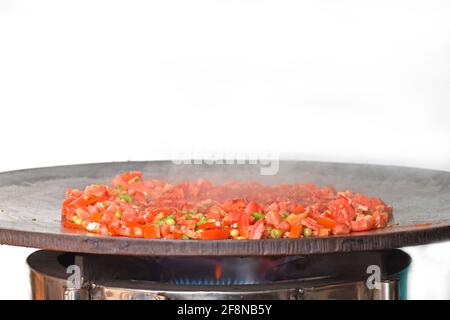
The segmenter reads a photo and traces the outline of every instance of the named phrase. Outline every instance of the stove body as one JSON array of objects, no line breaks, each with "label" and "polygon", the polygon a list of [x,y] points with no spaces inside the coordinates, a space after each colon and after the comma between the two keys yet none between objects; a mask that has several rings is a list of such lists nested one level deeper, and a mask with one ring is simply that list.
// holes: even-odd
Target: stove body
[{"label": "stove body", "polygon": [[144,300],[191,299],[214,299],[237,300],[256,299],[285,300],[338,299],[378,300],[405,299],[407,274],[410,258],[407,254],[399,250],[375,251],[296,256],[220,257],[146,257],[78,254],[44,251],[38,251],[29,256],[27,262],[29,267],[33,299],[100,300],[121,299]]}]

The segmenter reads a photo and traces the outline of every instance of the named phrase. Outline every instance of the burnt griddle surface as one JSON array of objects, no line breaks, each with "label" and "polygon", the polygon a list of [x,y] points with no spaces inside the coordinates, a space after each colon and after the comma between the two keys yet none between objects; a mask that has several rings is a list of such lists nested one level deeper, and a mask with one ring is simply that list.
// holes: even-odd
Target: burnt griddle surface
[{"label": "burnt griddle surface", "polygon": [[[0,173],[0,243],[69,252],[80,252],[125,255],[184,256],[201,255],[208,256],[221,255],[226,256],[290,255],[375,250],[430,243],[450,239],[450,173],[430,170],[383,166],[289,161],[281,161],[279,167],[279,173],[273,176],[260,176],[261,165],[177,165],[170,162],[132,162],[77,165],[32,169]],[[217,182],[234,179],[260,181],[266,183],[314,182],[320,185],[332,184],[338,189],[350,189],[382,198],[394,207],[394,225],[385,229],[348,235],[315,238],[259,240],[223,240],[213,241],[140,239],[96,236],[83,231],[63,228],[60,223],[60,209],[65,190],[70,187],[83,188],[86,184],[108,182],[111,177],[125,170],[142,170],[146,178],[159,178],[175,182],[182,180],[204,177]]]}]

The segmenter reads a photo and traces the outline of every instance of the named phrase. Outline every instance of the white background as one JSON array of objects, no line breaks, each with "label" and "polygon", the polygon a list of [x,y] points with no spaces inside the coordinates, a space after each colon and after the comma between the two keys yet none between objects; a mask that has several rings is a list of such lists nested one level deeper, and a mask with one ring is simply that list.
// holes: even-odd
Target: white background
[{"label": "white background", "polygon": [[[246,153],[252,155],[271,153],[286,158],[392,164],[450,170],[450,3],[446,1],[330,1],[232,0],[100,1],[96,0],[32,1],[0,0],[0,141],[1,145],[0,170],[85,162],[161,159],[190,155]],[[415,258],[410,294],[414,298],[450,298],[450,265],[449,244],[412,249]],[[28,287],[24,260],[30,250],[2,246],[0,250],[0,298],[26,298]],[[430,274],[435,278],[433,283],[427,279]]]}]

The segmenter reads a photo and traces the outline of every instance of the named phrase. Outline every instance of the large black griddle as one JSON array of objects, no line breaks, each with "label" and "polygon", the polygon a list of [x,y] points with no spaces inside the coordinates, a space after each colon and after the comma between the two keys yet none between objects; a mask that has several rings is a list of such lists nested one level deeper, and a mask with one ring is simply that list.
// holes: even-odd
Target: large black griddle
[{"label": "large black griddle", "polygon": [[[324,253],[376,250],[431,243],[450,239],[450,172],[387,166],[290,161],[280,161],[278,174],[271,176],[260,175],[262,165],[176,164],[168,161],[148,162],[132,162],[89,164],[32,169],[0,173],[0,243],[68,252],[81,252],[101,254],[166,256],[191,256],[195,255],[216,256],[298,255]],[[330,184],[339,189],[350,189],[382,198],[394,207],[394,220],[391,227],[379,230],[342,236],[294,239],[197,241],[193,240],[161,240],[98,236],[79,230],[62,228],[60,217],[60,210],[65,190],[70,187],[82,188],[87,184],[108,182],[115,175],[126,170],[142,170],[146,178],[161,178],[173,182],[203,178],[218,182],[229,180],[250,180],[272,183],[314,182],[320,185]]]}]

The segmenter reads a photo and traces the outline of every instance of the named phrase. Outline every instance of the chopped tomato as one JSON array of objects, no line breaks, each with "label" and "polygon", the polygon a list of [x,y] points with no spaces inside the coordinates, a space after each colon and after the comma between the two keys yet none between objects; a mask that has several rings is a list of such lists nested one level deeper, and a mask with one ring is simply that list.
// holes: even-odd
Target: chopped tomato
[{"label": "chopped tomato", "polygon": [[347,224],[343,224],[339,223],[332,229],[332,233],[335,235],[337,235],[348,234],[350,232],[350,228]]},{"label": "chopped tomato", "polygon": [[218,220],[222,218],[222,214],[223,216],[225,213],[225,212],[220,206],[214,205],[210,207],[206,216],[209,219],[218,219]]},{"label": "chopped tomato", "polygon": [[83,194],[82,193],[79,189],[67,189],[66,194],[66,200],[74,199],[79,197]]},{"label": "chopped tomato", "polygon": [[143,232],[142,227],[138,226],[134,226],[133,229],[133,231],[134,237],[141,238],[145,237],[143,236]]},{"label": "chopped tomato", "polygon": [[102,213],[98,212],[94,212],[96,213],[92,214],[91,219],[92,221],[97,222],[98,222],[98,223],[102,221]]},{"label": "chopped tomato", "polygon": [[360,219],[362,220],[355,221],[351,221],[351,231],[356,232],[367,231],[373,229],[374,226],[372,221],[370,220],[372,219]]},{"label": "chopped tomato", "polygon": [[275,227],[276,226],[281,222],[281,216],[279,212],[273,211],[269,211],[266,215],[265,219],[267,224]]},{"label": "chopped tomato", "polygon": [[68,206],[79,207],[85,207],[89,205],[97,202],[98,200],[95,196],[87,195],[83,195],[69,203]]},{"label": "chopped tomato", "polygon": [[246,212],[241,212],[238,225],[239,234],[243,237],[248,238],[249,236],[250,217],[250,213]]},{"label": "chopped tomato", "polygon": [[335,221],[339,223],[349,224],[353,219],[355,215],[355,212],[353,208],[348,202],[348,201],[345,197],[341,196],[339,196],[330,206],[331,214]]},{"label": "chopped tomato", "polygon": [[279,205],[275,202],[273,202],[273,203],[269,205],[266,209],[268,210],[266,211],[274,211],[278,212],[280,210]]},{"label": "chopped tomato", "polygon": [[264,233],[265,229],[264,225],[264,221],[261,219],[254,224],[254,225],[250,234],[250,239],[261,239]]},{"label": "chopped tomato", "polygon": [[218,221],[216,222],[207,222],[199,225],[198,228],[203,229],[218,229],[222,227],[222,224]]},{"label": "chopped tomato", "polygon": [[230,233],[229,229],[222,229],[218,230],[207,230],[200,232],[200,239],[205,240],[221,240],[226,239],[229,237]]},{"label": "chopped tomato", "polygon": [[324,227],[329,229],[333,229],[336,225],[337,223],[333,219],[325,217],[326,216],[320,216],[319,218],[318,216],[317,223],[318,223]]},{"label": "chopped tomato", "polygon": [[107,190],[106,186],[102,185],[89,185],[91,186],[87,186],[84,191],[84,195],[91,196],[92,196],[99,201],[101,201],[106,198],[107,194]]},{"label": "chopped tomato", "polygon": [[173,239],[182,239],[183,237],[183,233],[179,230],[174,230],[172,234],[173,235]]},{"label": "chopped tomato", "polygon": [[128,237],[132,237],[133,235],[133,227],[125,225],[121,225],[117,230],[118,234],[122,236]]},{"label": "chopped tomato", "polygon": [[73,228],[79,228],[83,229],[85,228],[81,225],[76,224],[72,222],[65,220],[62,222],[64,227]]},{"label": "chopped tomato", "polygon": [[162,237],[166,237],[171,234],[170,231],[170,226],[166,224],[165,224],[160,227],[160,232]]},{"label": "chopped tomato", "polygon": [[296,214],[300,214],[304,212],[305,212],[305,208],[301,205],[299,204],[297,205],[292,208],[292,212]]},{"label": "chopped tomato", "polygon": [[284,232],[286,232],[290,230],[291,229],[291,225],[287,221],[283,221],[278,224],[277,228]]},{"label": "chopped tomato", "polygon": [[89,232],[106,235],[159,239],[229,239],[300,238],[304,230],[310,236],[323,236],[345,234],[352,232],[365,231],[386,227],[392,214],[392,208],[380,199],[349,191],[338,192],[331,186],[319,187],[313,184],[291,184],[269,185],[253,182],[229,182],[216,185],[203,179],[175,184],[156,179],[144,180],[141,171],[128,171],[111,179],[112,185],[94,184],[86,186],[83,191],[76,189],[67,189],[61,211],[62,223],[64,227],[84,229]]},{"label": "chopped tomato", "polygon": [[245,212],[249,214],[251,214],[255,212],[262,212],[262,209],[256,202],[252,201],[250,202],[249,202],[245,208]]},{"label": "chopped tomato", "polygon": [[320,228],[318,231],[318,236],[329,236],[331,232],[331,229],[327,228]]},{"label": "chopped tomato", "polygon": [[309,217],[304,219],[301,222],[303,225],[313,230],[319,230],[321,227],[315,220]]},{"label": "chopped tomato", "polygon": [[156,225],[153,224],[149,225],[142,225],[141,228],[143,232],[143,237],[146,238],[153,238],[151,239],[159,238],[161,237],[159,227]]},{"label": "chopped tomato", "polygon": [[303,230],[303,226],[300,224],[295,224],[294,226],[293,224],[289,233],[289,238],[299,238],[301,235]]},{"label": "chopped tomato", "polygon": [[389,214],[386,212],[374,212],[373,216],[373,220],[376,228],[382,228],[386,226],[389,218]]},{"label": "chopped tomato", "polygon": [[139,171],[129,171],[127,172],[126,172],[119,176],[123,179],[123,180],[129,183],[134,179],[137,178],[142,179],[142,173]]}]

